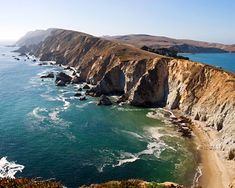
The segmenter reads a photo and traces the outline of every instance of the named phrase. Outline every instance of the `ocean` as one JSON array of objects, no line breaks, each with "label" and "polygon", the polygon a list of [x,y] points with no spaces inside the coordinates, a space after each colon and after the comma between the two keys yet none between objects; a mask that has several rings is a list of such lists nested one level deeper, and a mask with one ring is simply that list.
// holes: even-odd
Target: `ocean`
[{"label": "ocean", "polygon": [[198,62],[200,62],[215,66],[222,68],[225,70],[232,72],[235,72],[235,53],[205,53],[193,54],[181,53],[183,54],[178,54],[187,57],[191,58],[189,59]]},{"label": "ocean", "polygon": [[[0,163],[0,177],[24,177],[45,179],[54,179],[69,187],[77,187],[84,184],[98,183],[113,180],[123,180],[133,178],[159,182],[172,181],[189,186],[192,182],[198,165],[198,157],[195,153],[196,147],[191,139],[182,138],[167,119],[162,116],[162,112],[159,108],[156,119],[150,118],[150,113],[156,109],[141,108],[115,105],[111,106],[96,106],[97,98],[88,97],[88,101],[79,101],[74,95],[81,85],[70,85],[66,87],[56,87],[53,79],[41,79],[40,76],[48,72],[59,72],[63,68],[56,66],[39,66],[38,63],[12,52],[16,48],[6,47],[0,47]],[[16,60],[13,56],[17,56],[20,60]]]}]

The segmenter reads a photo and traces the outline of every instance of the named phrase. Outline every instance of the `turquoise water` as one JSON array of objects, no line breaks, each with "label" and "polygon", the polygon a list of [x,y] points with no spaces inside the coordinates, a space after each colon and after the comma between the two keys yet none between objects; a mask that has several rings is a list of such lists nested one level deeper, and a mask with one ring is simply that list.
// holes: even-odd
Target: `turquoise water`
[{"label": "turquoise water", "polygon": [[60,67],[46,66],[39,66],[28,59],[17,61],[11,56],[16,54],[12,53],[13,48],[0,47],[0,54],[0,143],[0,165],[7,164],[9,168],[14,165],[13,161],[24,166],[18,166],[14,172],[8,170],[0,171],[0,176],[15,175],[15,177],[27,177],[31,178],[40,177],[44,179],[54,178],[68,187],[77,187],[83,184],[97,183],[115,179],[122,179],[137,178],[152,181],[173,181],[187,185],[192,183],[197,164],[192,141],[179,137],[168,122],[149,118],[145,115],[153,109],[145,109],[127,106],[118,106],[104,107],[96,106],[96,98],[90,98],[86,101],[80,101],[73,96],[78,85],[61,88],[56,87],[53,80],[40,79],[41,74],[51,71],[61,71]]},{"label": "turquoise water", "polygon": [[235,72],[235,53],[202,53],[198,54],[179,54],[186,57],[189,57],[190,59],[191,60],[208,64],[213,65],[218,67],[222,67],[224,69],[228,71]]}]

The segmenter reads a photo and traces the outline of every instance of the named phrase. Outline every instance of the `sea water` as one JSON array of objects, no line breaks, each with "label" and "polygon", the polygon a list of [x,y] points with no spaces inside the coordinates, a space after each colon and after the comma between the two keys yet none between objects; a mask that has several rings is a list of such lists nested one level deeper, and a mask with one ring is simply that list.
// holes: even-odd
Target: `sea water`
[{"label": "sea water", "polygon": [[[159,182],[172,181],[186,185],[190,185],[193,180],[197,166],[197,157],[195,153],[194,145],[191,140],[180,137],[169,122],[159,113],[159,117],[154,119],[149,114],[153,109],[147,109],[128,106],[96,106],[97,98],[88,97],[88,101],[79,101],[74,95],[79,85],[70,85],[66,87],[56,87],[53,79],[41,79],[40,76],[49,72],[59,72],[63,68],[55,66],[39,66],[37,62],[21,57],[16,53],[11,52],[15,48],[1,47],[0,52],[0,171],[0,177],[23,177],[47,179],[53,178],[68,187],[77,187],[84,184],[98,183],[113,180],[123,180],[133,178]],[[18,56],[20,60],[16,60],[13,56]]]},{"label": "sea water", "polygon": [[235,72],[235,53],[206,53],[192,54],[182,53],[184,54],[179,54],[186,57],[189,57],[190,59],[191,60],[208,64],[218,67],[231,72]]}]

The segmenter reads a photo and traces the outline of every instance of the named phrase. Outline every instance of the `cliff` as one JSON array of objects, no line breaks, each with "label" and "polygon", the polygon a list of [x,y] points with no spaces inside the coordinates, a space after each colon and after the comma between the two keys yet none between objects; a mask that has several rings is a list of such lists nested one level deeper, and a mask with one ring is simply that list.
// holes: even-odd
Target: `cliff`
[{"label": "cliff", "polygon": [[209,127],[216,129],[220,134],[220,140],[214,143],[221,149],[227,149],[235,147],[235,74],[221,70],[211,66],[186,60],[180,60],[162,56],[142,50],[126,44],[111,41],[78,32],[58,29],[53,31],[45,40],[36,45],[20,48],[19,52],[29,52],[38,57],[43,61],[55,61],[60,64],[74,67],[80,74],[80,79],[94,85],[89,94],[95,96],[99,96],[102,94],[117,94],[121,95],[119,101],[128,102],[133,105],[148,107],[166,107],[170,109],[179,109],[186,115],[190,116],[196,120],[203,121]]},{"label": "cliff", "polygon": [[17,46],[27,46],[34,45],[38,44],[44,40],[50,35],[53,30],[56,30],[52,28],[49,29],[45,30],[39,30],[31,31],[27,33],[19,40],[14,44]]}]

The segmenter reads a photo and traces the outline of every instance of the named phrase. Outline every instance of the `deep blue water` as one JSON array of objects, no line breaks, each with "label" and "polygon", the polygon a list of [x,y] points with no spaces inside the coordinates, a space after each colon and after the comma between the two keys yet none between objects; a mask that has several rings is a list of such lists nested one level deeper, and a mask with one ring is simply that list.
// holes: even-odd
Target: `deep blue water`
[{"label": "deep blue water", "polygon": [[186,57],[189,57],[190,59],[191,60],[208,64],[219,67],[221,67],[225,70],[232,72],[235,72],[235,53],[205,53],[193,54],[189,54],[183,53],[185,54],[179,54]]},{"label": "deep blue water", "polygon": [[[39,66],[31,61],[20,57],[20,62],[11,57],[19,55],[11,52],[13,48],[0,47],[0,153],[0,167],[8,162],[7,166],[12,167],[12,161],[25,167],[21,172],[17,172],[15,177],[41,177],[45,179],[54,178],[69,187],[76,187],[80,185],[101,182],[116,179],[138,178],[150,181],[173,181],[188,185],[192,182],[197,164],[192,141],[179,137],[170,123],[160,117],[161,112],[158,119],[152,119],[145,116],[154,109],[145,109],[127,106],[119,106],[115,105],[107,107],[96,106],[96,98],[90,98],[86,101],[80,101],[73,96],[80,85],[72,85],[60,88],[55,86],[54,80],[48,79],[41,80],[40,75],[51,71],[56,72],[61,71],[61,67],[45,66]],[[6,176],[13,173],[5,169],[6,175],[1,171],[0,176]],[[19,165],[18,170],[23,168]]]}]

